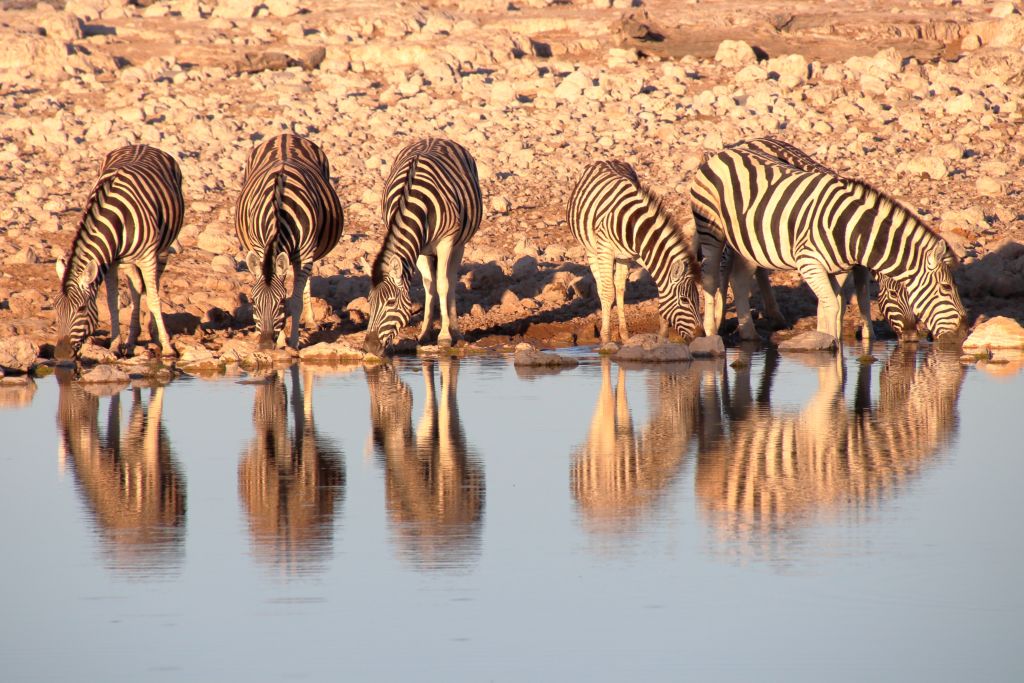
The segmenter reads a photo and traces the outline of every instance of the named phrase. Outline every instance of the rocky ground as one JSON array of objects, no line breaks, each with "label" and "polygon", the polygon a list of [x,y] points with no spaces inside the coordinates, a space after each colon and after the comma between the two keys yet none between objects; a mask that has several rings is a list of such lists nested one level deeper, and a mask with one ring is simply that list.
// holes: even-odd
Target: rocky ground
[{"label": "rocky ground", "polygon": [[[416,137],[443,134],[469,147],[479,162],[486,209],[482,227],[466,251],[458,294],[463,331],[484,346],[522,336],[551,345],[593,342],[598,308],[591,276],[563,221],[569,188],[589,161],[610,156],[631,162],[689,231],[686,187],[704,152],[744,138],[771,134],[795,144],[842,173],[872,182],[911,207],[965,255],[957,280],[973,320],[998,315],[1024,320],[1024,141],[1024,18],[1012,2],[851,0],[843,3],[711,0],[588,1],[478,0],[319,3],[302,0],[177,0],[131,4],[116,0],[71,0],[34,6],[3,0],[0,38],[0,338],[23,337],[41,346],[53,341],[54,261],[65,253],[105,152],[129,142],[154,144],[180,159],[187,205],[185,225],[161,283],[168,327],[181,345],[221,352],[252,325],[246,298],[249,280],[233,228],[233,206],[246,153],[259,140],[286,130],[309,136],[326,150],[346,215],[346,233],[337,248],[315,267],[312,288],[320,327],[306,341],[358,344],[366,321],[369,266],[382,238],[378,198],[396,151]],[[774,275],[781,307],[799,329],[813,326],[814,298],[794,274]],[[638,269],[631,275],[628,316],[637,332],[656,329],[653,282]]]}]

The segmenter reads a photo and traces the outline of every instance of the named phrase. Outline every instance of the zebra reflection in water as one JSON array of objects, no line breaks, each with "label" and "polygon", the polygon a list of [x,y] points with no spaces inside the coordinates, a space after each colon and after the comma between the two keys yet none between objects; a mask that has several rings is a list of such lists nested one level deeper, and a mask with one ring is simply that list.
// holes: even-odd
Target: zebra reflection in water
[{"label": "zebra reflection in water", "polygon": [[163,386],[150,388],[148,405],[143,404],[142,389],[132,388],[132,403],[126,428],[121,427],[121,386],[109,397],[105,424],[100,424],[100,395],[92,392],[111,391],[106,385],[88,387],[73,381],[68,372],[59,369],[58,429],[60,466],[71,471],[87,508],[93,516],[103,549],[113,569],[142,576],[171,573],[181,565],[184,553],[186,509],[185,481],[162,422]]},{"label": "zebra reflection in water", "polygon": [[259,560],[279,569],[285,574],[304,573],[320,570],[324,561],[330,556],[335,512],[344,499],[345,471],[341,452],[331,439],[318,434],[313,418],[312,403],[313,370],[305,366],[301,369],[294,364],[290,369],[292,426],[289,430],[289,404],[284,371],[273,371],[256,389],[253,412],[254,436],[238,467],[239,494],[248,517],[255,555]]},{"label": "zebra reflection in water", "polygon": [[[411,389],[389,364],[365,369],[369,389],[373,446],[384,469],[387,508],[400,555],[420,567],[439,568],[462,566],[479,555],[485,495],[485,484],[482,466],[467,444],[459,416],[456,395],[459,360],[447,358],[437,361],[423,361],[422,372],[425,389],[425,407],[414,433],[412,425],[413,394]],[[439,401],[435,389],[435,364],[439,369],[441,388]]]},{"label": "zebra reflection in water", "polygon": [[699,444],[695,493],[718,536],[718,540],[741,555],[752,554],[773,559],[788,559],[795,533],[819,514],[840,514],[855,521],[865,519],[885,498],[904,490],[955,436],[958,422],[957,403],[964,373],[957,357],[932,351],[919,360],[915,350],[896,348],[880,372],[878,401],[871,401],[872,365],[860,365],[852,407],[843,393],[841,358],[823,363],[818,369],[818,390],[802,410],[776,409],[769,399],[777,364],[776,355],[767,356],[757,396],[751,394],[749,367],[738,369],[732,394],[725,383],[722,402],[715,391],[709,399],[708,413],[724,405],[726,417],[717,433]]},{"label": "zebra reflection in water", "polygon": [[681,370],[647,372],[650,418],[640,430],[634,428],[626,392],[626,371],[619,365],[616,386],[612,387],[610,359],[602,358],[600,391],[586,441],[575,451],[571,473],[571,490],[586,526],[595,533],[624,533],[634,528],[638,520],[655,508],[678,475],[688,451],[691,438],[698,427],[700,390],[702,373],[714,370],[715,363],[700,362],[688,364]]}]

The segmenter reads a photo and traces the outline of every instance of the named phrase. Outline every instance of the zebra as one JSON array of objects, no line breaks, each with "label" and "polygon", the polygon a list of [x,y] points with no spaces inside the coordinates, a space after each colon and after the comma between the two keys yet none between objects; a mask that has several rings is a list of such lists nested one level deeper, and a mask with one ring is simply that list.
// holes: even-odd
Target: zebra
[{"label": "zebra", "polygon": [[[140,330],[141,293],[145,291],[163,355],[174,355],[163,320],[159,291],[159,277],[163,267],[158,258],[168,250],[180,231],[184,214],[181,173],[177,161],[167,153],[147,145],[128,145],[107,153],[99,178],[89,195],[67,258],[55,262],[60,287],[54,302],[57,336],[54,354],[58,360],[74,360],[86,337],[96,330],[98,319],[96,298],[100,281],[105,283],[111,322],[111,348],[125,355],[132,355]],[[127,265],[133,308],[127,340],[121,339],[118,309],[118,265]]]},{"label": "zebra", "polygon": [[254,436],[240,459],[238,467],[238,492],[247,516],[255,557],[285,572],[305,573],[318,569],[329,554],[336,511],[344,501],[346,476],[342,451],[333,440],[317,430],[313,416],[313,369],[305,365],[290,367],[291,394],[289,398],[283,371],[274,370],[256,387],[253,406]]},{"label": "zebra", "polygon": [[299,344],[299,332],[302,319],[313,322],[309,281],[314,261],[325,257],[337,244],[342,234],[344,220],[341,202],[331,183],[328,159],[321,149],[310,140],[294,134],[282,134],[267,140],[253,149],[247,159],[241,192],[236,203],[235,225],[238,236],[246,252],[245,261],[253,279],[250,297],[261,348],[284,347],[285,297],[285,280],[290,263],[293,273],[293,285],[287,313],[293,320],[288,344],[295,349]]},{"label": "zebra", "polygon": [[[457,397],[458,359],[446,358],[437,361],[423,361],[421,365],[425,399],[423,412],[414,432],[412,421],[413,392],[390,365],[364,366],[369,393],[373,445],[384,471],[386,500],[391,526],[403,554],[419,566],[440,567],[464,564],[479,553],[485,502],[485,479],[482,464],[467,441],[458,410]],[[440,401],[435,386],[435,366],[440,377]]]},{"label": "zebra", "polygon": [[567,215],[570,231],[586,250],[589,263],[596,282],[602,311],[601,343],[611,342],[611,310],[613,302],[617,305],[620,339],[629,339],[624,312],[624,290],[630,262],[634,260],[647,270],[658,285],[660,321],[659,336],[666,337],[670,325],[687,343],[701,334],[698,287],[699,267],[682,232],[656,195],[641,183],[633,167],[624,162],[602,160],[588,165],[570,194]]},{"label": "zebra", "polygon": [[366,351],[380,356],[387,349],[411,316],[412,304],[409,294],[409,282],[414,264],[422,275],[425,300],[419,343],[425,343],[432,328],[434,295],[440,295],[441,326],[438,337],[439,345],[450,345],[454,335],[458,335],[455,299],[456,278],[466,244],[479,227],[482,216],[482,199],[475,161],[467,149],[448,139],[430,138],[409,144],[399,154],[387,181],[382,200],[382,217],[387,230],[382,246],[372,265],[369,324],[364,346]]},{"label": "zebra", "polygon": [[705,303],[704,322],[705,332],[712,335],[720,327],[723,302],[717,267],[725,243],[740,255],[745,266],[735,273],[734,290],[742,337],[756,337],[749,311],[749,287],[752,268],[798,270],[819,299],[818,330],[838,338],[841,327],[842,299],[837,276],[859,265],[896,281],[906,289],[906,301],[918,320],[937,338],[952,334],[962,337],[966,330],[966,315],[950,271],[957,258],[947,243],[908,210],[867,183],[813,170],[803,170],[769,155],[738,147],[725,149],[711,156],[699,167],[690,189],[692,209],[704,262],[703,281]]},{"label": "zebra", "polygon": [[[916,317],[909,305],[905,287],[897,281],[877,272],[879,309],[899,339],[909,341],[916,339]],[[780,161],[802,170],[826,174],[842,180],[842,176],[793,145],[771,137],[764,137],[728,145],[730,149],[741,148],[757,155],[767,157],[768,162]],[[863,266],[854,265],[852,269],[854,286],[861,318],[862,340],[872,341],[875,337],[870,314],[869,288],[871,272]],[[779,311],[765,268],[757,268],[755,274],[768,317],[777,328],[788,325]],[[736,253],[731,248],[726,250],[722,292],[724,297]],[[837,280],[841,289],[846,279],[846,274],[838,274]]]}]

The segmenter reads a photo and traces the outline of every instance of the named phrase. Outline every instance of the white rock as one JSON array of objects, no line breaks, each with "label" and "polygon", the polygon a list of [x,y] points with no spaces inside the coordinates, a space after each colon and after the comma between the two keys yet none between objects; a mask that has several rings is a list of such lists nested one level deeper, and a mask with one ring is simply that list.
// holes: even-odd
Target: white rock
[{"label": "white rock", "polygon": [[15,337],[11,338],[0,339],[0,367],[7,371],[26,372],[33,366],[38,355],[38,347],[28,339],[23,337]]},{"label": "white rock", "polygon": [[714,335],[709,337],[699,337],[691,341],[689,345],[689,350],[692,356],[696,357],[707,356],[720,356],[725,355],[725,346],[722,337],[718,335]]},{"label": "white rock", "polygon": [[716,52],[715,61],[720,63],[724,66],[732,68],[736,68],[757,62],[757,57],[750,45],[744,41],[723,40],[720,44]]},{"label": "white rock", "polygon": [[574,367],[578,365],[578,361],[574,358],[553,353],[547,353],[536,350],[532,348],[521,349],[517,346],[513,361],[515,366],[520,367]]},{"label": "white rock", "polygon": [[927,155],[915,158],[907,162],[904,167],[905,172],[914,175],[922,175],[927,176],[935,180],[943,179],[947,176],[948,172],[945,162],[940,157]]},{"label": "white rock", "polygon": [[84,374],[80,378],[81,383],[110,383],[127,384],[130,379],[128,374],[123,370],[114,365],[99,365]]},{"label": "white rock", "polygon": [[982,176],[976,180],[976,188],[979,194],[983,196],[994,197],[1005,195],[1006,188],[1005,184],[1001,179],[988,176]]},{"label": "white rock", "polygon": [[1019,349],[1024,348],[1024,328],[1015,320],[1002,316],[997,316],[977,325],[963,345],[964,349],[976,348],[1003,349]]},{"label": "white rock", "polygon": [[817,331],[807,331],[798,334],[780,343],[778,347],[780,351],[808,352],[821,351],[834,351],[838,346],[836,338],[831,335]]},{"label": "white rock", "polygon": [[664,341],[655,334],[633,334],[613,356],[618,361],[647,362],[673,362],[690,361],[692,357],[687,345]]}]

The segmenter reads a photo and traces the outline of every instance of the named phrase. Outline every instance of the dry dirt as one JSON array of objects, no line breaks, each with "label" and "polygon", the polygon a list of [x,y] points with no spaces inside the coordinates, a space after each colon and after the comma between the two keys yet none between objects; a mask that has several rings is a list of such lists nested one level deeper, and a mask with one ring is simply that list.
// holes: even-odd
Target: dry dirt
[{"label": "dry dirt", "polygon": [[[368,270],[382,238],[378,201],[392,158],[410,139],[428,135],[445,135],[470,147],[479,162],[486,209],[482,227],[466,251],[458,294],[461,326],[469,339],[493,344],[522,335],[550,345],[593,342],[598,306],[583,254],[566,229],[563,207],[572,184],[587,162],[608,156],[630,161],[689,230],[686,189],[703,152],[744,138],[771,135],[790,141],[840,172],[867,180],[909,205],[965,255],[957,278],[972,319],[1003,314],[1024,321],[1024,138],[1017,134],[1024,116],[1024,19],[1012,3],[909,0],[830,2],[453,0],[449,2],[180,1],[126,4],[117,0],[73,0],[28,8],[21,0],[3,3],[0,32],[0,338],[23,335],[42,345],[53,340],[51,300],[58,284],[53,264],[71,244],[78,216],[107,150],[143,141],[178,156],[188,210],[176,253],[170,254],[161,289],[170,332],[214,348],[249,331],[248,280],[232,224],[244,156],[257,141],[286,130],[309,136],[326,150],[347,218],[343,241],[314,269],[313,290],[320,325],[307,340],[358,343],[365,323]],[[814,298],[794,274],[775,274],[779,304],[798,329],[813,326]],[[631,276],[628,317],[636,331],[656,330],[653,282],[638,269]]]}]

